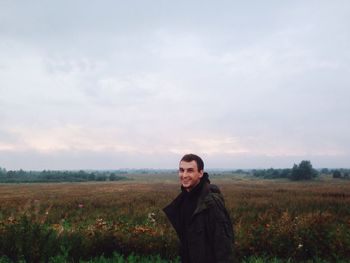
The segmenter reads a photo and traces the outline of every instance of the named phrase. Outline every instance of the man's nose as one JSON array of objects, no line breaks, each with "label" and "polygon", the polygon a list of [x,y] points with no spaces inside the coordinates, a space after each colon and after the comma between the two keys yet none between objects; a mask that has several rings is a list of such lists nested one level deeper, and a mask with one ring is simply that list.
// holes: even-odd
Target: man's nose
[{"label": "man's nose", "polygon": [[186,177],[190,174],[186,171],[184,171],[183,174],[184,177]]}]

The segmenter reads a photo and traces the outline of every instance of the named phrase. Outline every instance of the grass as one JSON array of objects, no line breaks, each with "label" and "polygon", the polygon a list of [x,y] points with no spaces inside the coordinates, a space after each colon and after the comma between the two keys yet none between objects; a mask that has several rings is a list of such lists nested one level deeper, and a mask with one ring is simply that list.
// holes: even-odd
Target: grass
[{"label": "grass", "polygon": [[[114,257],[121,262],[127,260],[125,255],[132,255],[139,260],[145,260],[152,255],[159,255],[159,260],[174,260],[177,256],[177,237],[162,211],[163,207],[171,201],[180,191],[176,180],[146,179],[118,182],[39,184],[0,184],[0,255],[6,255],[6,244],[18,249],[19,253],[26,253],[33,258],[35,251],[24,251],[25,244],[22,238],[13,239],[13,234],[23,233],[23,229],[27,229],[28,242],[35,248],[34,233],[52,233],[51,258],[58,260],[64,258],[79,260],[87,262],[105,262]],[[238,259],[243,262],[300,262],[310,260],[318,262],[350,260],[350,181],[322,180],[311,182],[298,182],[263,180],[248,180],[242,176],[236,180],[229,176],[214,176],[212,181],[219,185],[225,197],[226,205],[234,223],[235,237],[235,248]],[[24,215],[29,221],[25,228],[21,219]],[[34,228],[33,223],[41,227]],[[33,240],[29,239],[32,234]]]}]

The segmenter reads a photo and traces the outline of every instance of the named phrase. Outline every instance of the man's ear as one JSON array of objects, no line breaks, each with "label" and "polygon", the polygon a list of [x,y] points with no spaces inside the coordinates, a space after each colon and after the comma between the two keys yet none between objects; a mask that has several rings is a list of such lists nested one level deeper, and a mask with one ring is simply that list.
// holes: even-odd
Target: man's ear
[{"label": "man's ear", "polygon": [[202,178],[204,173],[204,171],[202,170],[199,172],[200,174],[199,178]]}]

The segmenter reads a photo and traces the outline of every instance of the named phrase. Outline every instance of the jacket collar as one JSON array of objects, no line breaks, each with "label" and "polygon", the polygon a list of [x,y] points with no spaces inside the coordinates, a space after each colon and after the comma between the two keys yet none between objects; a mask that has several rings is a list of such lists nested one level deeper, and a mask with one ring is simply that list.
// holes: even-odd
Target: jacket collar
[{"label": "jacket collar", "polygon": [[[184,195],[188,193],[181,192],[170,204],[163,209],[163,210],[167,216],[174,227],[176,231],[178,231],[179,219],[178,217],[181,203],[183,202],[184,196]],[[201,179],[201,184],[203,184],[201,188],[200,195],[198,199],[197,205],[193,214],[192,213],[191,222],[195,216],[208,208],[207,203],[205,200],[205,198],[209,192],[209,182],[206,180]]]},{"label": "jacket collar", "polygon": [[201,189],[200,196],[199,196],[196,208],[192,216],[191,221],[196,215],[200,213],[206,209],[207,209],[207,203],[205,202],[205,198],[209,192],[209,183],[203,180],[204,181],[201,181],[202,186]]}]

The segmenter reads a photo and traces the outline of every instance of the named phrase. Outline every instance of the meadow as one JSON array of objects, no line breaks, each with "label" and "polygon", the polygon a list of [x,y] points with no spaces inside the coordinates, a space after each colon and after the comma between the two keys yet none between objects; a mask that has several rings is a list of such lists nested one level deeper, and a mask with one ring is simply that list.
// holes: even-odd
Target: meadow
[{"label": "meadow", "polygon": [[[83,262],[102,257],[104,260],[95,262],[109,262],[108,258],[115,258],[114,262],[166,262],[177,262],[177,237],[162,210],[179,192],[179,186],[175,176],[144,175],[135,177],[131,181],[79,183],[0,184],[0,262],[63,262],[68,261]],[[234,224],[235,240],[234,245],[238,261],[255,262],[263,262],[269,259],[273,262],[342,262],[350,262],[350,180],[325,179],[307,182],[293,182],[282,180],[257,180],[225,175],[212,177],[212,182],[220,186],[226,201],[226,205]],[[140,260],[148,257],[148,261]]]}]

